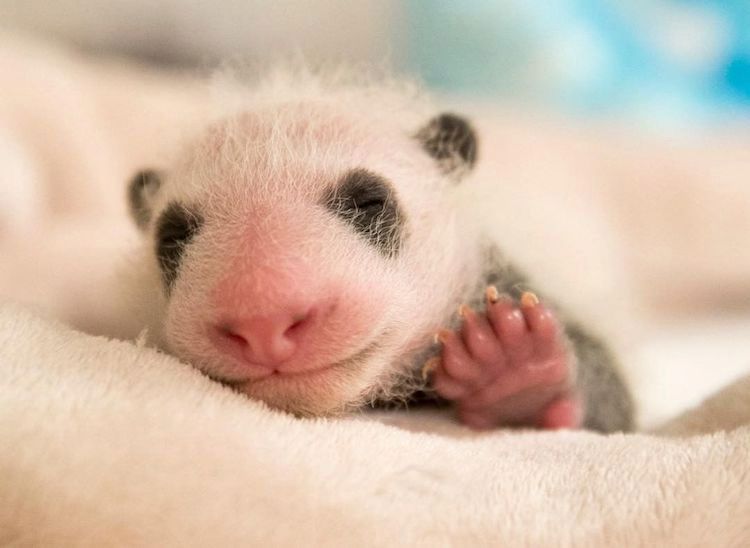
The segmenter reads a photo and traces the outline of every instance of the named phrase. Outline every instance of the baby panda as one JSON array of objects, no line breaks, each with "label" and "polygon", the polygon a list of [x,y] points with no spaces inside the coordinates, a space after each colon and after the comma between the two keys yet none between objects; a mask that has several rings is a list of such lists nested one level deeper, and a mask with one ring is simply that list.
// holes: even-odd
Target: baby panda
[{"label": "baby panda", "polygon": [[311,77],[262,83],[189,143],[168,169],[145,169],[131,180],[128,195],[131,213],[144,237],[128,299],[139,304],[137,318],[157,344],[222,383],[276,408],[304,416],[333,415],[378,402],[404,402],[416,397],[452,402],[462,423],[478,429],[505,426],[589,428],[607,432],[632,428],[633,405],[614,358],[604,343],[554,305],[502,252],[502,243],[493,239],[457,205],[456,190],[474,184],[474,166],[481,161],[478,136],[467,118],[451,113],[437,114],[427,101],[407,86],[334,82]]}]

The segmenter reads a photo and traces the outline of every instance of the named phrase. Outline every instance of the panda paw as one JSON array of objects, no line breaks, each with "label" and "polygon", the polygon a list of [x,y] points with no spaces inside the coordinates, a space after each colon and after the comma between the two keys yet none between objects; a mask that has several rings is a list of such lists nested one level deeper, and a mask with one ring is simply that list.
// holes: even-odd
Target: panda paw
[{"label": "panda paw", "polygon": [[456,331],[441,330],[436,337],[442,348],[441,355],[428,362],[424,370],[432,375],[434,389],[442,397],[454,402],[460,421],[475,429],[485,429],[503,426],[524,426],[555,429],[560,428],[576,428],[581,425],[583,412],[582,405],[572,381],[575,371],[575,362],[557,317],[532,293],[524,293],[518,304],[510,296],[498,294],[496,287],[489,287],[486,292],[487,302],[485,313],[478,313],[464,304],[458,309],[463,323]]}]

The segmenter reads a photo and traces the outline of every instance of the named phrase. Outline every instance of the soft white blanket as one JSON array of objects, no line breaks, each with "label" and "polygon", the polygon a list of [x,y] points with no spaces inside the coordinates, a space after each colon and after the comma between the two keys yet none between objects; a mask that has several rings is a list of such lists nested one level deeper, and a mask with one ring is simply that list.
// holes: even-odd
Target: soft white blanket
[{"label": "soft white blanket", "polygon": [[[750,427],[684,438],[625,435],[604,436],[583,432],[514,433],[502,431],[476,436],[444,422],[401,418],[405,423],[442,432],[424,433],[384,424],[366,416],[337,420],[300,420],[272,411],[214,383],[170,357],[132,344],[87,336],[7,306],[0,313],[0,545],[105,545],[214,546],[389,545],[600,546],[605,543],[632,546],[741,546],[750,539]],[[694,414],[688,422],[703,431],[750,423],[750,378],[735,386],[723,412],[716,411],[722,400],[713,401],[700,421]]]}]

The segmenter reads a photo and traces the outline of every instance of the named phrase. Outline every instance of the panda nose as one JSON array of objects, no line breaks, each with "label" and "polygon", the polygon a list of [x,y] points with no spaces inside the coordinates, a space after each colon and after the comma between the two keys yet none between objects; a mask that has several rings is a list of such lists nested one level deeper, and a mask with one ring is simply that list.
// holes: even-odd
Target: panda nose
[{"label": "panda nose", "polygon": [[244,362],[268,369],[273,369],[294,356],[306,334],[315,322],[316,312],[313,307],[300,313],[284,313],[244,318],[226,318],[216,326],[216,333],[222,348]]}]

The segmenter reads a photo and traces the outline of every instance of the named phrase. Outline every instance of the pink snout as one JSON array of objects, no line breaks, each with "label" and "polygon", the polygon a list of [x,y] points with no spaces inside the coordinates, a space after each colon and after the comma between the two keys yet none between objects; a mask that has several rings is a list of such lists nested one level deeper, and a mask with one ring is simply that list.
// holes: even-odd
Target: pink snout
[{"label": "pink snout", "polygon": [[302,307],[296,312],[280,312],[272,314],[244,317],[228,315],[213,327],[213,339],[219,350],[252,367],[272,371],[277,370],[281,365],[297,356],[315,330],[319,328],[324,315],[321,307]]}]

